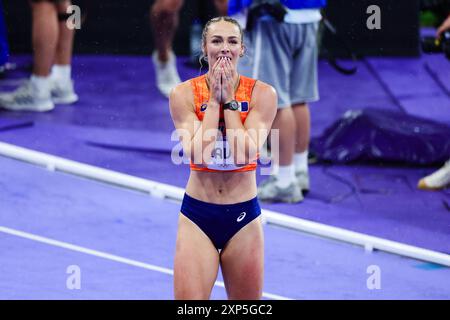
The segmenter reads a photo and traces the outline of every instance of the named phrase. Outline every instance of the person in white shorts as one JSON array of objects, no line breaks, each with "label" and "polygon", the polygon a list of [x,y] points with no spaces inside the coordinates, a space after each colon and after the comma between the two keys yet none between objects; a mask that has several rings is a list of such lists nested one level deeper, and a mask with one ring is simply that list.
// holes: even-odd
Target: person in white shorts
[{"label": "person in white shorts", "polygon": [[[278,111],[272,129],[279,129],[279,161],[272,166],[272,175],[258,186],[258,196],[261,201],[295,203],[303,200],[303,194],[310,189],[308,166],[308,147],[310,139],[310,114],[308,104],[319,100],[317,67],[318,61],[318,49],[317,38],[318,24],[321,19],[320,8],[325,5],[325,0],[279,0],[287,12],[282,22],[269,15],[261,16],[256,21],[250,31],[250,43],[248,47],[247,56],[240,65],[242,73],[270,84],[276,89],[278,96]],[[231,8],[234,2],[230,0]],[[273,161],[277,158],[272,156]]]}]

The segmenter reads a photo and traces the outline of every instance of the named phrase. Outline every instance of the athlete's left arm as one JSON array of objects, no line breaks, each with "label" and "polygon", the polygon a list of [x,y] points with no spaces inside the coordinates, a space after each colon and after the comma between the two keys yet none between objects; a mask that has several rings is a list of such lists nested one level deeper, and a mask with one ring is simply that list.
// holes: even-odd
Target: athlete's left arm
[{"label": "athlete's left arm", "polygon": [[246,164],[254,162],[257,158],[257,154],[267,138],[277,111],[277,95],[275,89],[271,86],[258,80],[253,90],[252,97],[250,104],[250,110],[244,124],[242,123],[239,111],[225,110],[224,113],[227,139],[236,164]]}]

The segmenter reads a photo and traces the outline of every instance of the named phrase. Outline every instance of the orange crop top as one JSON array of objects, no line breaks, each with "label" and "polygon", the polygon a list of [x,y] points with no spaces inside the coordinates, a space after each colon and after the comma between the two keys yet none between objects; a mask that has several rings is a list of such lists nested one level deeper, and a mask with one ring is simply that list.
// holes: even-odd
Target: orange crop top
[{"label": "orange crop top", "polygon": [[[212,172],[235,171],[233,172],[250,171],[255,170],[257,165],[256,161],[247,165],[239,166],[235,166],[226,138],[224,114],[221,108],[219,122],[219,129],[223,135],[223,140],[216,140],[216,146],[212,154],[213,163],[205,167],[199,166],[191,162],[190,165],[191,170]],[[235,100],[239,102],[239,110],[242,122],[244,123],[250,110],[250,104],[252,93],[256,80],[241,75],[240,78],[238,87],[235,94]],[[199,120],[202,121],[206,110],[207,103],[209,100],[209,91],[206,80],[206,75],[203,75],[190,80],[192,87],[194,98],[195,111]]]}]

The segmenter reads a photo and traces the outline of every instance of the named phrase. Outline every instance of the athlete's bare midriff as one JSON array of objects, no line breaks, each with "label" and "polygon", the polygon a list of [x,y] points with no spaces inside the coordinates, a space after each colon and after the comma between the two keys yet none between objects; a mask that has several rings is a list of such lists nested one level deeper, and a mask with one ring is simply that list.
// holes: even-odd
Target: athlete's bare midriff
[{"label": "athlete's bare midriff", "polygon": [[257,193],[256,182],[256,175],[255,170],[243,172],[216,172],[196,171],[192,170],[186,187],[186,193],[190,196],[194,198],[205,202],[219,204],[232,204],[247,201],[255,197]]}]

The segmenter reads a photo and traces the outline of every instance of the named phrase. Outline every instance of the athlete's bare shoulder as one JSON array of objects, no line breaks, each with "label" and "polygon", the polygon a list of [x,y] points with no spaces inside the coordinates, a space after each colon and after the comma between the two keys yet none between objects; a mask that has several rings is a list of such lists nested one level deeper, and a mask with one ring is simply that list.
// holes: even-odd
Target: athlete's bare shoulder
[{"label": "athlete's bare shoulder", "polygon": [[257,80],[254,87],[253,93],[256,94],[263,94],[261,93],[272,95],[276,95],[276,90],[270,85],[262,81],[258,80]]},{"label": "athlete's bare shoulder", "polygon": [[171,108],[176,107],[187,107],[191,109],[193,109],[194,103],[194,97],[193,93],[191,80],[189,78],[189,80],[182,82],[172,89],[169,99],[170,103],[169,103]]},{"label": "athlete's bare shoulder", "polygon": [[277,94],[275,88],[270,85],[262,81],[258,80],[257,80],[253,89],[251,103],[254,104],[258,105],[265,101],[276,101],[277,99]]}]

